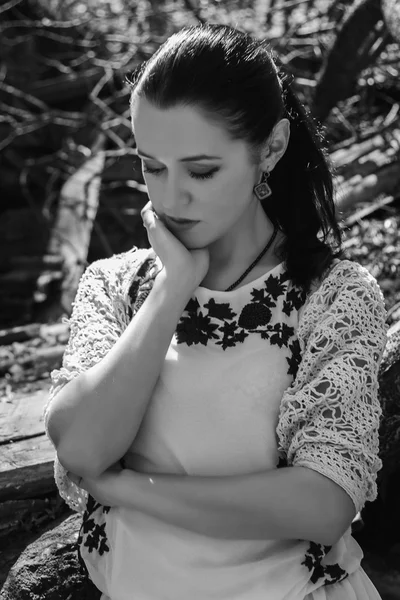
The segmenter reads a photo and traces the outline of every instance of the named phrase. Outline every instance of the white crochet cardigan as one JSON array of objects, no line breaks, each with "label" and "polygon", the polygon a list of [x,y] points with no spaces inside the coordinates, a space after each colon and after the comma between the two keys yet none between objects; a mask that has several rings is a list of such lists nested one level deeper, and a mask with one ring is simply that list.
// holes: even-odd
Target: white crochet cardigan
[{"label": "white crochet cardigan", "polygon": [[[378,453],[379,447],[378,429],[382,410],[378,398],[378,370],[387,338],[386,312],[382,293],[376,281],[363,266],[348,260],[337,260],[321,281],[315,282],[300,312],[297,334],[302,358],[294,381],[283,394],[276,431],[279,454],[286,459],[288,466],[297,465],[314,469],[339,484],[351,497],[358,513],[366,502],[377,498],[376,475],[382,466]],[[43,414],[47,434],[47,416],[51,401],[65,384],[101,360],[121,335],[152,286],[157,269],[153,250],[134,247],[131,251],[92,263],[82,276],[70,320],[70,338],[63,357],[62,368],[51,372],[52,386]],[[70,481],[56,454],[54,466],[55,480],[61,496],[71,508],[78,512],[84,513],[88,494]]]}]

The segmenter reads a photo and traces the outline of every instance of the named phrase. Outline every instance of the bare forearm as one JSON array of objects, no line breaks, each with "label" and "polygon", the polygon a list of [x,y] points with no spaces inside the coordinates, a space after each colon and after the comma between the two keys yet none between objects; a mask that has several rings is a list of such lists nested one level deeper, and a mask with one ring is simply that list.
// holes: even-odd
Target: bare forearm
[{"label": "bare forearm", "polygon": [[214,538],[237,539],[303,539],[329,545],[339,538],[350,525],[355,515],[354,505],[348,495],[335,483],[316,472],[302,467],[292,467],[239,476],[219,477],[202,477],[166,475],[154,475],[148,476],[127,471],[122,472],[125,506],[136,509],[177,526]]},{"label": "bare forearm", "polygon": [[100,362],[65,386],[54,399],[54,404],[63,409],[59,411],[62,434],[57,451],[61,463],[76,474],[94,476],[102,472],[121,458],[133,442],[141,423],[161,370],[165,355],[179,319],[188,300],[187,291],[172,290],[156,282],[146,301],[141,307],[125,331],[108,353]]}]

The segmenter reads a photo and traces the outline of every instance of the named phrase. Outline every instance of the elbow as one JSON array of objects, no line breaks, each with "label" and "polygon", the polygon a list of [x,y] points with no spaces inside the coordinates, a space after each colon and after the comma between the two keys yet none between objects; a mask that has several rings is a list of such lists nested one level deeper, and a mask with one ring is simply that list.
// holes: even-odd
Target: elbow
[{"label": "elbow", "polygon": [[306,505],[314,507],[312,511],[308,513],[310,518],[309,525],[312,529],[311,536],[312,541],[327,546],[333,546],[339,541],[351,525],[357,513],[355,505],[349,494],[337,483],[326,476],[312,469],[306,468],[302,470],[303,481],[306,481],[307,487]]},{"label": "elbow", "polygon": [[353,521],[356,516],[356,510],[350,512],[351,516],[347,515],[346,516],[336,520],[331,529],[330,533],[328,537],[328,545],[332,546],[338,543],[340,539],[341,539],[351,526]]},{"label": "elbow", "polygon": [[94,478],[100,475],[104,471],[96,462],[93,456],[88,457],[82,453],[76,455],[76,452],[73,454],[67,450],[61,441],[57,450],[57,456],[60,463],[67,471],[84,478]]},{"label": "elbow", "polygon": [[323,522],[318,534],[318,542],[326,546],[333,546],[339,542],[339,541],[351,526],[357,512],[353,503],[348,495],[342,505],[339,505],[330,518],[326,517]]}]

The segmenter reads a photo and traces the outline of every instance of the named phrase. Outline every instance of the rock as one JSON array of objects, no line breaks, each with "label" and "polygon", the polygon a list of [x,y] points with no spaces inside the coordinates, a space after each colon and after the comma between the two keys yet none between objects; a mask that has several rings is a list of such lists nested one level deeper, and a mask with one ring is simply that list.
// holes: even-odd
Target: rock
[{"label": "rock", "polygon": [[81,519],[81,515],[77,513],[66,518],[62,516],[56,524],[28,546],[11,569],[0,593],[0,600],[100,600],[101,593],[88,578],[79,562],[77,552],[77,542]]},{"label": "rock", "polygon": [[372,503],[367,503],[361,514],[364,526],[360,532],[355,536],[364,549],[370,549],[385,556],[395,546],[400,544],[400,394],[400,322],[393,325],[388,332],[388,340],[379,372],[379,392],[383,411],[380,429],[380,456],[384,465],[377,476],[378,492],[378,498]]}]

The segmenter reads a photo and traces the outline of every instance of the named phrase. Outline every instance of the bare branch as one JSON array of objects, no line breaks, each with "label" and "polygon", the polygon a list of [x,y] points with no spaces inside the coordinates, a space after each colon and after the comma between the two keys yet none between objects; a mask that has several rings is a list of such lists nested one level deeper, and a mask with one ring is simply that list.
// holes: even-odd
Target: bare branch
[{"label": "bare branch", "polygon": [[24,0],[10,0],[10,1],[6,3],[1,7],[0,8],[0,14],[12,8],[13,8],[22,2]]}]

